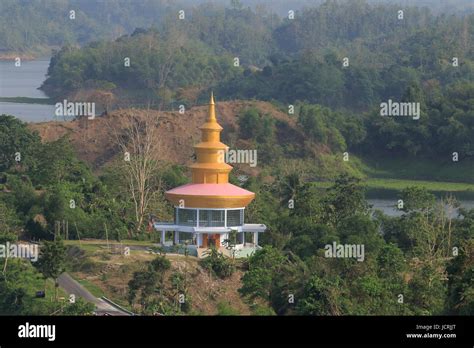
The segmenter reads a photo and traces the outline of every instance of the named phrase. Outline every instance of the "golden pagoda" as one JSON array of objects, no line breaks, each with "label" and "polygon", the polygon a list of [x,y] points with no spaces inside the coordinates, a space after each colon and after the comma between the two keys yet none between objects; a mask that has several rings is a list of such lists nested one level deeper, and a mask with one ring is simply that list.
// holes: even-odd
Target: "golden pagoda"
[{"label": "golden pagoda", "polygon": [[[175,218],[173,223],[154,223],[155,229],[162,231],[162,244],[166,244],[166,232],[172,231],[174,235],[174,244],[180,244],[182,239],[187,241],[198,248],[206,248],[213,245],[219,248],[232,230],[237,231],[238,241],[237,248],[258,247],[258,233],[265,232],[266,226],[262,224],[244,224],[244,212],[246,207],[255,197],[254,193],[229,183],[229,174],[233,167],[223,161],[228,147],[220,141],[220,134],[223,128],[217,123],[214,98],[211,93],[208,116],[205,123],[200,127],[202,134],[200,142],[194,146],[196,157],[196,163],[190,165],[192,176],[192,182],[167,191],[164,196],[175,206]],[[246,233],[253,233],[252,243],[246,243]]]}]

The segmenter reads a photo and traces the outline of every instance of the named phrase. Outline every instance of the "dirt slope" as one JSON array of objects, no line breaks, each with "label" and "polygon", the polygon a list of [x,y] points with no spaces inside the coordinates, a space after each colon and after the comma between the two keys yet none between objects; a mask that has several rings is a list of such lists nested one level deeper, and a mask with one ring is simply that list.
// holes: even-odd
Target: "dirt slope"
[{"label": "dirt slope", "polygon": [[[199,126],[203,124],[207,115],[208,106],[198,106],[187,110],[184,114],[174,111],[159,112],[154,110],[148,111],[137,109],[122,109],[116,110],[104,117],[97,117],[93,120],[84,119],[64,122],[50,122],[30,124],[31,129],[37,130],[44,142],[53,141],[63,136],[68,135],[80,158],[92,165],[93,169],[98,169],[111,160],[118,151],[113,143],[110,127],[110,122],[119,126],[128,115],[145,116],[147,112],[160,116],[159,135],[163,142],[163,149],[162,158],[173,163],[182,164],[188,164],[192,162],[193,150],[192,146],[200,140]],[[221,139],[228,144],[232,137],[236,138],[236,131],[238,127],[238,116],[240,112],[250,107],[256,107],[264,114],[271,114],[274,119],[284,121],[288,124],[283,135],[279,134],[279,140],[284,141],[300,142],[303,138],[295,123],[295,119],[278,110],[271,103],[256,101],[229,101],[217,103],[217,113],[218,121],[224,129]]]}]

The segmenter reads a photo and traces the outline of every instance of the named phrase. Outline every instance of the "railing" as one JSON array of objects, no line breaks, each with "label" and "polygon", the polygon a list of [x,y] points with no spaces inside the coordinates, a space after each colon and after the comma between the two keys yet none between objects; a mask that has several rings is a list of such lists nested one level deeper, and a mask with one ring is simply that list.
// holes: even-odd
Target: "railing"
[{"label": "railing", "polygon": [[138,315],[128,310],[121,306],[104,296],[100,297],[106,302],[110,304],[112,306],[116,308],[120,311],[132,316],[134,316]]}]

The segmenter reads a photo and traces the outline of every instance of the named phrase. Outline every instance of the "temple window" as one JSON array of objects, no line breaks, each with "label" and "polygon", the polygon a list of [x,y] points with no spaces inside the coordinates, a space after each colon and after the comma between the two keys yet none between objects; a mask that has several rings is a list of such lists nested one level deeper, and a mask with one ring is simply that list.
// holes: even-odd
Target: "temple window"
[{"label": "temple window", "polygon": [[199,226],[202,227],[224,227],[225,225],[225,211],[223,210],[200,210],[199,213]]},{"label": "temple window", "polygon": [[188,226],[196,226],[197,224],[197,211],[194,209],[177,209],[177,223],[181,225]]},{"label": "temple window", "polygon": [[243,209],[239,209],[237,210],[228,210],[227,213],[227,226],[239,226],[243,225]]}]

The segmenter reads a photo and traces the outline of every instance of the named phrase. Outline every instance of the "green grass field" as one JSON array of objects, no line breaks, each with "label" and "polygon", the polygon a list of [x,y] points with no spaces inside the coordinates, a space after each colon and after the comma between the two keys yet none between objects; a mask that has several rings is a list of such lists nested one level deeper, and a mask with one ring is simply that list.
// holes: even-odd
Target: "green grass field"
[{"label": "green grass field", "polygon": [[430,191],[439,192],[454,192],[472,191],[474,194],[474,184],[470,183],[450,182],[444,182],[421,180],[393,179],[376,178],[372,178],[365,181],[366,184],[369,189],[387,189],[400,191],[409,186],[418,186],[426,188]]},{"label": "green grass field", "polygon": [[[401,191],[407,187],[412,186],[419,186],[425,188],[439,197],[451,194],[460,199],[474,199],[474,161],[468,161],[454,162],[447,160],[438,162],[433,160],[422,160],[406,158],[390,158],[378,159],[356,158],[355,164],[358,171],[362,174],[363,182],[366,186],[368,198],[383,198],[395,197]],[[330,187],[333,183],[331,181],[313,182],[316,187],[323,189]]]},{"label": "green grass field", "polygon": [[[431,182],[442,190],[448,187],[443,183],[470,183],[474,184],[474,161],[461,160],[458,162],[452,162],[448,154],[446,158],[438,161],[422,159],[404,158],[363,159],[364,165],[362,170],[368,178],[391,179],[399,179],[423,181],[426,183]],[[440,182],[441,185],[434,184],[434,182]]]},{"label": "green grass field", "polygon": [[[93,247],[93,248],[100,244],[101,245],[106,244],[106,241],[101,239],[89,239],[85,240],[80,240],[82,241],[74,240],[66,240],[63,242],[67,245],[76,245],[80,246],[85,249],[88,247]],[[125,239],[127,240],[123,240],[120,242],[124,245],[133,246],[131,245],[138,246],[153,246],[155,242],[151,241],[145,241],[133,240]],[[109,240],[110,245],[114,244],[118,244],[120,243],[115,240]]]},{"label": "green grass field", "polygon": [[[411,186],[419,186],[424,188],[438,196],[444,196],[451,193],[458,198],[463,199],[474,199],[474,184],[470,183],[450,182],[443,182],[423,180],[391,179],[387,178],[371,178],[362,181],[367,190],[367,197],[372,198],[394,197],[405,188]],[[314,185],[320,188],[325,189],[331,186],[333,182],[315,182]]]},{"label": "green grass field", "polygon": [[85,279],[80,279],[73,275],[71,275],[73,278],[91,293],[96,297],[101,298],[99,297],[105,296],[105,292],[99,287],[95,284]]}]

